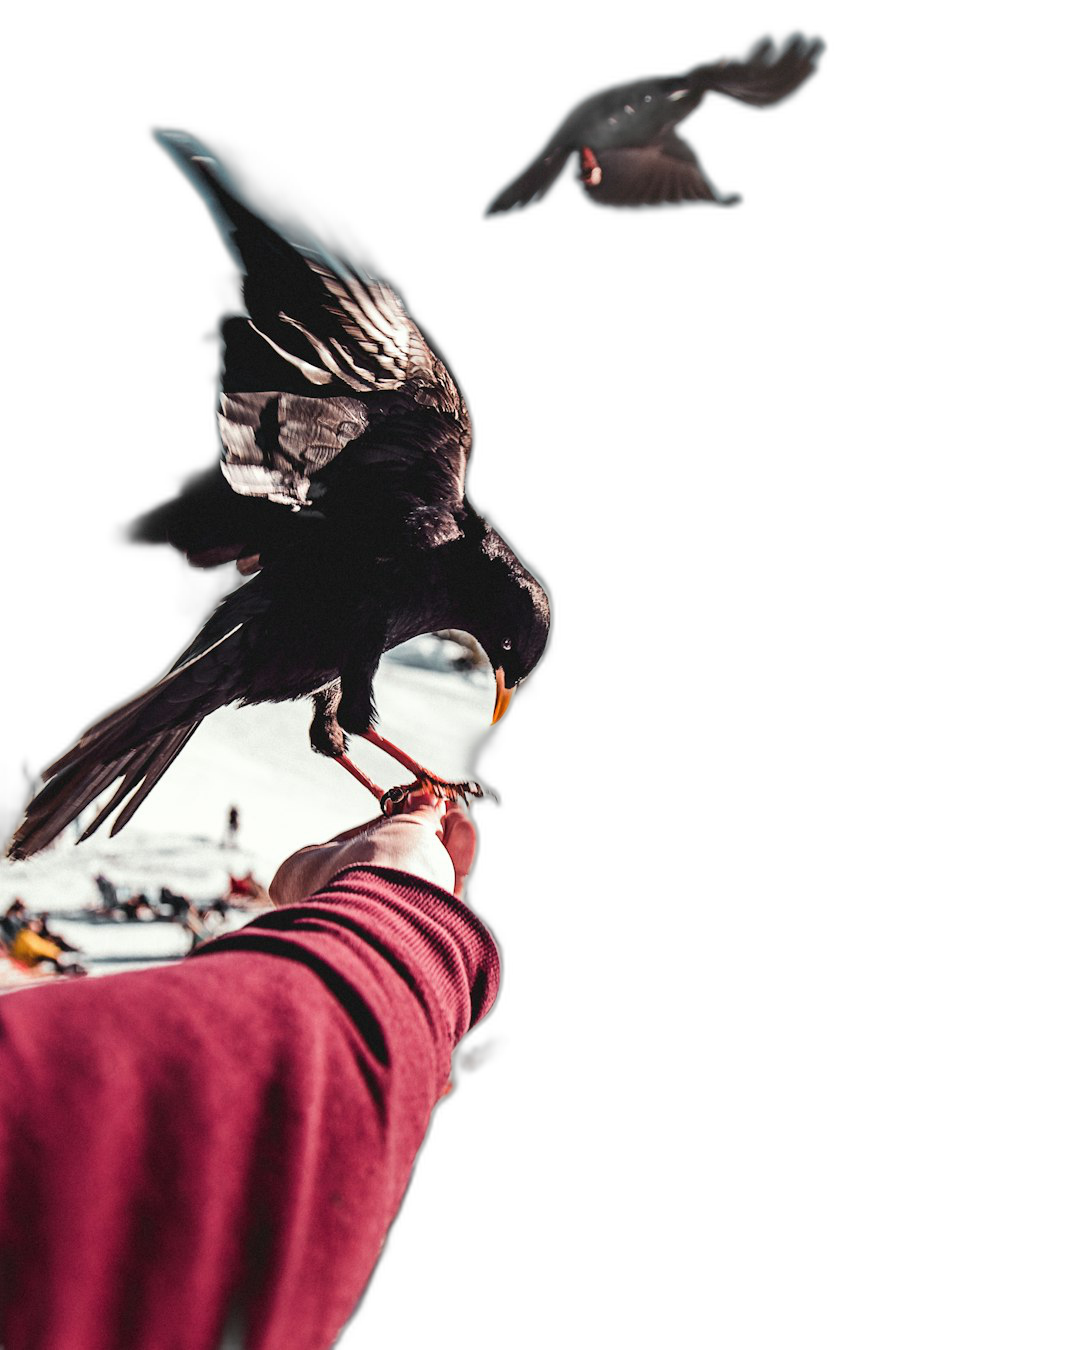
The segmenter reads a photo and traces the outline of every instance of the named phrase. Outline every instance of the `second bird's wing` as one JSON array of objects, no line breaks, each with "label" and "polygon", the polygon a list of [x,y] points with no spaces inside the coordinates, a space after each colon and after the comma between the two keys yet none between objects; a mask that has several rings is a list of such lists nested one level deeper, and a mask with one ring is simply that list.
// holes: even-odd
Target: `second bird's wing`
[{"label": "second bird's wing", "polygon": [[790,37],[778,55],[771,39],[764,39],[755,46],[744,61],[723,60],[712,65],[698,68],[687,77],[698,85],[756,106],[769,106],[787,97],[815,72],[817,59],[825,48],[820,39],[809,40],[797,34]]},{"label": "second bird's wing", "polygon": [[669,132],[663,139],[641,147],[612,148],[594,152],[590,150],[582,150],[582,180],[590,199],[602,205],[654,205],[687,201],[710,201],[730,205],[735,199],[721,198],[702,173],[692,149],[673,132]]},{"label": "second bird's wing", "polygon": [[524,206],[543,197],[552,185],[565,164],[571,152],[571,148],[552,141],[523,173],[506,187],[489,206],[486,214],[494,214],[506,211],[516,206]]}]

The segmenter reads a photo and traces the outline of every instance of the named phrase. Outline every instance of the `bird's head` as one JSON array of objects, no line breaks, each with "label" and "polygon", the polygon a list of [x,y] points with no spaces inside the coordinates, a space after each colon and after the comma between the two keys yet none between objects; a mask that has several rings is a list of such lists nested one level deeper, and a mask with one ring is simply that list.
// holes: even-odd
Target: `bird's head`
[{"label": "bird's head", "polygon": [[550,623],[550,605],[543,586],[524,566],[497,532],[485,524],[479,550],[475,554],[469,582],[469,623],[465,625],[477,640],[491,663],[497,684],[493,721],[497,723],[509,705],[513,691],[538,663],[545,649]]}]

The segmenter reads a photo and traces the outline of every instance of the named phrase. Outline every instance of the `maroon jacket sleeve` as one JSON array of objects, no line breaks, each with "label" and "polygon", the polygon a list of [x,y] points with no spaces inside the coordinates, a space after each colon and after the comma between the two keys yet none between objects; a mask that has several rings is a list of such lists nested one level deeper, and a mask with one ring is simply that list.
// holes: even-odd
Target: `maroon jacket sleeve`
[{"label": "maroon jacket sleeve", "polygon": [[453,1046],[491,1006],[498,983],[498,958],[490,935],[465,905],[423,881],[385,868],[356,868],[339,874],[326,889],[303,903],[267,913],[170,968],[53,984],[0,997],[0,1344],[7,1350],[216,1350],[224,1343],[252,1350],[316,1350],[331,1344],[357,1304],[403,1194],[432,1109],[448,1082]]}]

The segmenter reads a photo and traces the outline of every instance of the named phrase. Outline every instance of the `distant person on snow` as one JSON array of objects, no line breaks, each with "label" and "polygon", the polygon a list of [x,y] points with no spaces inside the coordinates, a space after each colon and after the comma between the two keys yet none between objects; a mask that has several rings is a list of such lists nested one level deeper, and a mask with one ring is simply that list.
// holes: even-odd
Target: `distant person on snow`
[{"label": "distant person on snow", "polygon": [[182,922],[191,908],[191,903],[187,897],[172,891],[169,887],[162,886],[159,893],[158,908],[159,914],[167,911],[176,919]]},{"label": "distant person on snow", "polygon": [[41,936],[38,921],[31,919],[19,929],[9,948],[11,959],[28,969],[33,969],[50,962],[59,970],[60,964],[61,950],[56,944]]},{"label": "distant person on snow", "polygon": [[234,805],[229,808],[227,819],[225,843],[226,847],[235,848],[237,845],[237,840],[239,828],[239,812],[237,807]]},{"label": "distant person on snow", "polygon": [[101,897],[102,905],[102,910],[111,913],[118,905],[118,895],[116,885],[101,872],[93,878]]},{"label": "distant person on snow", "polygon": [[40,917],[29,918],[16,935],[9,948],[9,953],[12,960],[27,969],[36,971],[51,966],[57,974],[86,974],[85,969],[76,963],[65,963],[64,958],[64,948],[50,935],[45,935]]},{"label": "distant person on snow", "polygon": [[25,925],[27,921],[27,914],[25,902],[20,898],[16,897],[0,919],[0,939],[9,948],[14,941],[18,933]]},{"label": "distant person on snow", "polygon": [[51,929],[48,922],[49,916],[48,912],[42,912],[37,916],[39,926],[38,931],[42,937],[55,944],[64,953],[78,953],[82,949],[67,941],[64,937]]},{"label": "distant person on snow", "polygon": [[131,922],[156,917],[156,913],[147,895],[140,892],[119,903],[117,908],[124,916],[125,920]]}]

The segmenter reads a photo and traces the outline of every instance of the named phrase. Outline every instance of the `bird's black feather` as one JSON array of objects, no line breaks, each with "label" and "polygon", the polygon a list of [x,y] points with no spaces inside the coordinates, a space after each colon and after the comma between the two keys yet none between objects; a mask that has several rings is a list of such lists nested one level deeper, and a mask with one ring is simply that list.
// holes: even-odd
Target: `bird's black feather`
[{"label": "bird's black feather", "polygon": [[698,107],[707,92],[717,92],[753,106],[766,107],[791,95],[814,71],[825,44],[794,34],[778,55],[771,39],[761,40],[743,61],[722,60],[674,77],[651,77],[603,91],[587,99],[569,114],[539,157],[490,204],[488,215],[530,204],[545,194],[573,151],[581,153],[581,181],[592,200],[605,205],[650,205],[698,200],[733,206],[740,198],[719,194],[702,174],[688,146],[674,135],[673,128]]},{"label": "bird's black feather", "polygon": [[324,753],[334,753],[348,731],[364,733],[374,718],[371,684],[383,651],[417,634],[455,627],[473,633],[510,689],[535,667],[546,642],[549,614],[545,591],[465,497],[464,478],[471,437],[468,411],[450,374],[390,288],[309,243],[293,243],[243,203],[233,184],[204,146],[180,132],[157,135],[206,197],[243,270],[248,315],[225,320],[220,466],[191,480],[178,495],[135,522],[135,539],[172,544],[201,567],[236,560],[259,573],[224,599],[163,679],[96,723],[52,766],[8,849],[20,858],[42,849],[112,784],[118,785],[85,834],[119,810],[113,831],[125,825],[206,716],[221,706],[293,699],[341,682],[340,693],[322,704],[341,724],[321,725],[311,743]]}]

